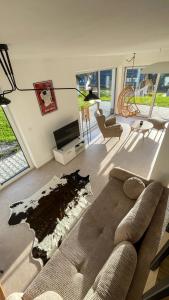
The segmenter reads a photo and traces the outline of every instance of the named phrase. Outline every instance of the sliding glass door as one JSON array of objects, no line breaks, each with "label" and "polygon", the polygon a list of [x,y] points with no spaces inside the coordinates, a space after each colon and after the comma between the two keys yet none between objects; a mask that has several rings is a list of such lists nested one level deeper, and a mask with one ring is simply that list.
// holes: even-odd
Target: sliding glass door
[{"label": "sliding glass door", "polygon": [[126,68],[125,73],[125,75],[124,86],[131,85],[134,87],[135,91],[135,102],[137,105],[140,111],[140,115],[147,117],[150,115],[151,109],[153,102],[153,96],[157,78],[157,74],[142,74],[141,71],[142,67],[135,67],[134,69],[130,68]]},{"label": "sliding glass door", "polygon": [[2,185],[14,177],[28,168],[29,168],[29,164],[23,151],[20,145],[12,127],[3,108],[0,105],[0,185]]},{"label": "sliding glass door", "polygon": [[[141,74],[142,67],[135,67],[134,69],[130,68],[126,68],[125,73],[124,86],[128,85],[132,85],[135,90],[135,101],[140,111],[140,116],[160,118],[167,120],[169,119],[169,74]],[[158,91],[155,93],[156,89]]]},{"label": "sliding glass door", "polygon": [[152,112],[152,117],[156,117],[168,120],[169,118],[169,74],[160,74],[159,77],[159,81],[157,89],[157,91],[153,107]]},{"label": "sliding glass door", "polygon": [[[116,80],[116,69],[115,68],[111,69],[96,71],[87,73],[77,74],[76,77],[77,87],[82,93],[86,95],[87,94],[90,87],[92,87],[93,92],[101,99],[100,108],[102,108],[105,116],[109,116],[110,114],[114,109],[115,88]],[[84,102],[84,97],[80,94],[78,94],[78,103],[79,107],[82,132],[85,132],[86,128],[86,123],[84,119],[84,114],[86,114],[88,118],[90,128],[94,127],[96,124],[96,120],[94,114],[96,110],[96,105],[95,101],[88,102]]]}]

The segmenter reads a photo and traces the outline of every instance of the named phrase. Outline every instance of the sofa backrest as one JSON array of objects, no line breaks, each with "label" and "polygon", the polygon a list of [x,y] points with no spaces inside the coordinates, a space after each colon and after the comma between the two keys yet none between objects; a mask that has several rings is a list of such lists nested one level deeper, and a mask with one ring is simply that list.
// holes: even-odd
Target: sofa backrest
[{"label": "sofa backrest", "polygon": [[162,195],[157,207],[150,224],[141,242],[137,255],[138,255],[137,260],[137,264],[136,268],[130,288],[126,300],[135,300],[142,299],[142,296],[145,285],[149,274],[150,268],[150,264],[157,253],[162,234],[163,229],[164,230],[165,226],[163,226],[167,219],[166,210],[168,199],[168,189],[164,188]]},{"label": "sofa backrest", "polygon": [[152,218],[155,212],[157,206],[160,200],[163,190],[163,186],[158,182],[153,182],[147,186],[143,191],[137,200],[133,207],[123,219],[118,226],[115,233],[115,245],[122,241],[129,241],[134,244],[140,240],[144,234],[150,224]]}]

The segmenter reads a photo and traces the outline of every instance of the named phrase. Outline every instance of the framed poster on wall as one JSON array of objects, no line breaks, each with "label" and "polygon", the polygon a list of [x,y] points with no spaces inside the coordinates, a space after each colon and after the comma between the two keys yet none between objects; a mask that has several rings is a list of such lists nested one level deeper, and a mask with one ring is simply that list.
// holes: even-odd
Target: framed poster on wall
[{"label": "framed poster on wall", "polygon": [[51,90],[52,87],[53,89],[53,84],[52,80],[48,80],[46,81],[33,83],[34,88],[39,90],[37,90],[35,91],[39,105],[42,115],[52,112],[58,109],[56,99],[54,90]]}]

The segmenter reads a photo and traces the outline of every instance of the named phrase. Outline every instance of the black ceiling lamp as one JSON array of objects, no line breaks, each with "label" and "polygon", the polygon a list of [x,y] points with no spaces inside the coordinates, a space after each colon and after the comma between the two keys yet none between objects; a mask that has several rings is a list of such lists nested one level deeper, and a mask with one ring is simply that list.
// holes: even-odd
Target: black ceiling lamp
[{"label": "black ceiling lamp", "polygon": [[0,106],[5,106],[9,104],[10,104],[11,101],[2,95],[0,95]]},{"label": "black ceiling lamp", "polygon": [[85,95],[84,101],[97,100],[99,99],[99,97],[93,93],[92,88],[89,89],[89,93],[86,97]]},{"label": "black ceiling lamp", "polygon": [[[34,91],[39,90],[41,91],[43,89],[27,88],[22,88],[22,89],[17,86],[13,70],[12,66],[8,52],[8,48],[7,44],[0,44],[0,64],[9,83],[11,87],[11,89],[9,90],[4,90],[4,91],[0,93],[0,105],[8,105],[11,101],[3,96],[5,96],[5,95],[13,92],[17,90],[21,92],[28,91]],[[79,92],[84,98],[84,102],[85,101],[95,100],[99,98],[92,92],[92,88],[90,91],[89,89],[89,94],[87,96],[82,93],[81,91],[74,87],[75,88],[67,88],[69,87],[63,88],[58,88],[52,87],[54,88],[50,88],[50,90],[75,90]]]}]

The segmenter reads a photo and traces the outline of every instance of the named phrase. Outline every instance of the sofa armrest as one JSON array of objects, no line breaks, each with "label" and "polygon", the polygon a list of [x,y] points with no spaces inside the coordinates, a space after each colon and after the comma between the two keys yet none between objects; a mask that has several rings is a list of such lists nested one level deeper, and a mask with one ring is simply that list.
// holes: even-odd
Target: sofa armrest
[{"label": "sofa armrest", "polygon": [[150,184],[150,183],[154,181],[150,180],[148,180],[142,177],[137,175],[137,174],[130,172],[118,167],[116,167],[112,169],[109,174],[109,178],[112,178],[113,177],[119,180],[124,182],[126,180],[132,177],[137,177],[141,179],[144,183],[146,186]]}]

